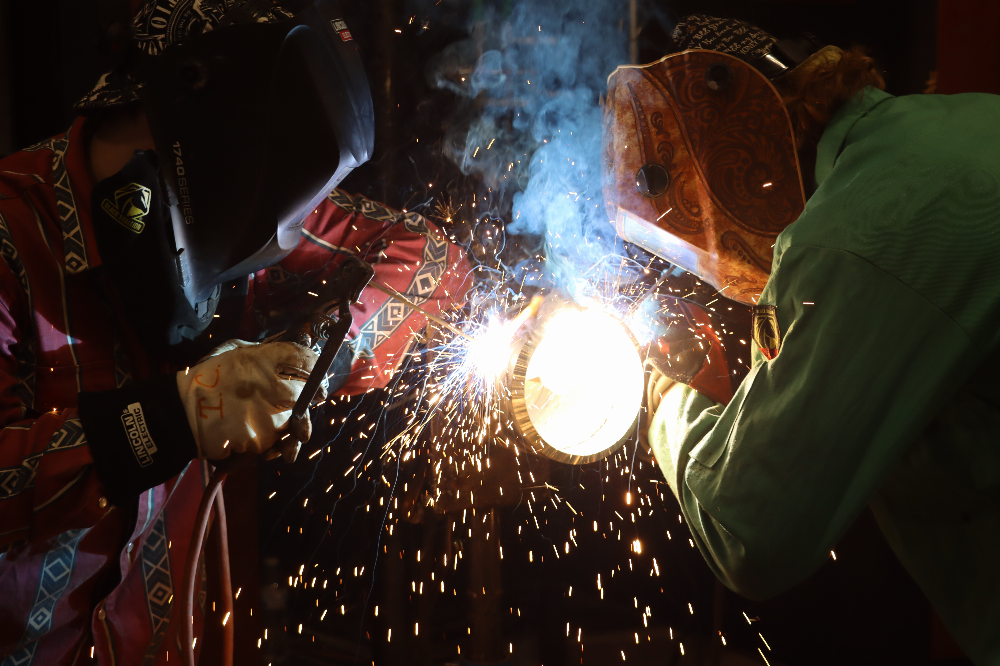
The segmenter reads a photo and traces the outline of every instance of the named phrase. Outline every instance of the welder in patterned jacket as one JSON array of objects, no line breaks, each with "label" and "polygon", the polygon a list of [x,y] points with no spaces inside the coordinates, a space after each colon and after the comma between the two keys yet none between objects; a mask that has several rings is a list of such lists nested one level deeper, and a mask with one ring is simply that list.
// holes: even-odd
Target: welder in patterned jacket
[{"label": "welder in patterned jacket", "polygon": [[[280,218],[265,235],[284,238],[245,259],[232,244],[258,233],[252,208],[244,208],[237,219],[213,218],[210,223],[229,225],[208,257],[236,256],[229,266],[197,264],[199,212],[212,209],[212,193],[198,195],[198,158],[204,175],[215,155],[199,151],[196,135],[164,150],[154,123],[156,108],[143,67],[180,45],[226,34],[230,27],[271,29],[295,21],[354,50],[343,21],[294,16],[272,4],[265,13],[222,2],[146,3],[135,20],[136,52],[148,57],[142,67],[112,71],[77,107],[83,114],[66,133],[0,160],[0,577],[0,664],[163,664],[180,660],[177,621],[171,621],[195,516],[209,472],[206,460],[225,457],[232,451],[268,452],[316,356],[292,343],[237,344],[198,365],[198,360],[216,345],[232,339],[258,342],[287,324],[288,314],[306,306],[347,255],[358,256],[374,266],[376,282],[390,285],[433,313],[463,302],[469,270],[462,252],[420,215],[395,211],[375,202],[333,188],[350,168],[368,157],[371,107],[330,121],[341,148],[326,171],[305,169],[286,189],[308,180],[316,192],[297,192],[295,202],[282,201],[281,174],[296,173],[297,163],[283,163],[280,174],[261,166],[262,179],[234,183],[225,193],[231,203],[251,199]],[[334,385],[338,393],[357,394],[387,385],[424,317],[368,288],[351,308],[354,321]],[[240,112],[216,121],[220,153]],[[195,637],[213,614],[195,604]],[[293,99],[303,116],[308,127],[308,103]],[[320,1],[310,12],[336,11]],[[240,48],[217,41],[205,48]],[[303,147],[303,159],[323,160]],[[253,154],[231,169],[245,169]]]}]

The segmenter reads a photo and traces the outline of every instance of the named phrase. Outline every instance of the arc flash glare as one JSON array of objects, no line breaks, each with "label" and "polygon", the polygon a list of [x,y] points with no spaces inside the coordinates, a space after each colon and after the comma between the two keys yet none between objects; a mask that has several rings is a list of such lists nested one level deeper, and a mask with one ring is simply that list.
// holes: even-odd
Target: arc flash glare
[{"label": "arc flash glare", "polygon": [[602,459],[612,453],[630,437],[637,425],[643,390],[643,368],[637,342],[626,326],[615,317],[598,309],[568,305],[552,312],[528,336],[519,351],[515,350],[504,377],[506,399],[514,425],[525,442],[538,452],[560,462],[582,464]]}]

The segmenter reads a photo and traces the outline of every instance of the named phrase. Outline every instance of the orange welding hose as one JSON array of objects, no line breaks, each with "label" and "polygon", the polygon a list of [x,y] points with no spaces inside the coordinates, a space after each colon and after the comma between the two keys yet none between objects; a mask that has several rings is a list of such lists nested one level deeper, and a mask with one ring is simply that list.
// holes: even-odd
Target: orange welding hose
[{"label": "orange welding hose", "polygon": [[[234,642],[234,608],[228,544],[228,537],[224,499],[224,492],[220,489],[216,494],[215,507],[217,528],[214,532],[216,538],[219,556],[219,566],[222,588],[221,611],[224,622],[223,629],[222,666],[232,666],[233,662]],[[225,476],[227,472],[221,472]]]},{"label": "orange welding hose", "polygon": [[[180,643],[182,650],[181,654],[184,666],[196,666],[194,654],[193,617],[195,572],[207,530],[210,511],[215,506],[220,506],[222,510],[216,513],[222,516],[220,532],[224,532],[225,528],[224,507],[221,503],[221,492],[222,484],[227,475],[227,471],[216,469],[205,489],[197,515],[185,565],[181,591]],[[225,557],[224,578],[224,590],[228,605],[232,607],[231,583],[228,573],[228,547],[221,553]],[[224,659],[229,658],[224,663],[228,665],[232,663],[232,635],[224,637]]]}]

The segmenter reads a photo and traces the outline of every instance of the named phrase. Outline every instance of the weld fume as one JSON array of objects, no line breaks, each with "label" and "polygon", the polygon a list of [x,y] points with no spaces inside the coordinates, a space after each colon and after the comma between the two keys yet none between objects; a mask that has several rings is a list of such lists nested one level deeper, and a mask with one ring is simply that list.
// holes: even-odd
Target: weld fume
[{"label": "weld fume", "polygon": [[[564,2],[516,2],[506,11],[487,7],[471,22],[470,38],[449,45],[431,64],[427,75],[433,85],[451,90],[467,99],[462,116],[454,121],[445,152],[466,173],[482,177],[485,191],[478,200],[481,210],[500,201],[511,201],[506,232],[530,237],[545,254],[545,277],[534,271],[529,261],[512,268],[513,278],[537,284],[551,281],[580,300],[592,299],[595,281],[619,281],[631,271],[622,269],[623,247],[607,217],[601,192],[601,145],[602,123],[601,96],[605,93],[607,76],[619,65],[627,62],[627,3],[604,0],[571,0]],[[503,196],[513,192],[512,200]]]}]

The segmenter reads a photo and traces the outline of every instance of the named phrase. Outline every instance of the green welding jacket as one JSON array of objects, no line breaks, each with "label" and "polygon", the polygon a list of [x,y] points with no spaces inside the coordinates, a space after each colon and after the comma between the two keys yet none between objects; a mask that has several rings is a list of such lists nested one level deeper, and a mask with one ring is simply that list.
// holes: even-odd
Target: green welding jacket
[{"label": "green welding jacket", "polygon": [[756,599],[786,590],[818,568],[867,503],[871,507],[885,537],[967,653],[978,664],[1000,664],[1000,96],[976,94],[895,97],[871,88],[839,109],[820,138],[816,168],[817,187],[800,217],[777,238],[772,272],[759,302],[775,306],[782,337],[778,355],[770,360],[754,349],[752,368],[728,406],[716,404],[686,386],[669,390],[651,420],[648,435],[656,457],[707,563],[730,589]]}]

